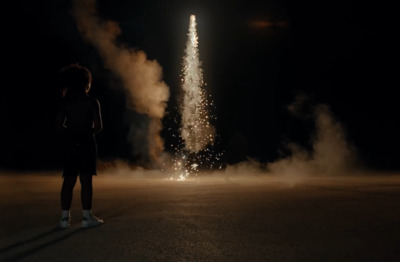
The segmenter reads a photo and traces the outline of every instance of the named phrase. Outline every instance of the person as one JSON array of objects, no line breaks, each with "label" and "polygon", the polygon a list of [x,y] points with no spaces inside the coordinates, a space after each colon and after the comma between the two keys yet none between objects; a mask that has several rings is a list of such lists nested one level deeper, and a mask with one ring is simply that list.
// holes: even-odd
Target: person
[{"label": "person", "polygon": [[93,192],[92,179],[93,175],[97,175],[96,165],[97,153],[97,147],[95,137],[103,128],[101,115],[100,104],[98,100],[88,95],[92,81],[92,75],[88,68],[77,64],[71,64],[61,69],[59,77],[59,82],[63,96],[61,106],[57,118],[57,127],[61,134],[63,142],[63,149],[62,149],[64,161],[62,174],[63,180],[61,191],[61,219],[59,224],[60,228],[69,228],[71,219],[70,210],[73,197],[73,191],[79,175],[81,187],[81,201],[83,212],[83,216],[81,226],[84,228],[98,226],[104,223],[102,219],[95,217],[92,213],[92,200]]}]

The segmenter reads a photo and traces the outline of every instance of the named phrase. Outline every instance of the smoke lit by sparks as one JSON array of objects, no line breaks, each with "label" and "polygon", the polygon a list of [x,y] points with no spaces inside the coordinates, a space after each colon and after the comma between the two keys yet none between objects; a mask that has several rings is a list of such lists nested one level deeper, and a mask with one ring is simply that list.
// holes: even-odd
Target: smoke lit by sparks
[{"label": "smoke lit by sparks", "polygon": [[185,52],[183,59],[182,80],[182,88],[184,95],[183,102],[181,106],[181,121],[180,134],[182,141],[182,145],[177,147],[174,161],[173,162],[173,171],[179,176],[177,180],[180,181],[186,180],[190,175],[196,175],[201,168],[205,168],[214,169],[222,157],[222,153],[214,153],[212,147],[216,139],[216,135],[215,128],[210,122],[217,118],[209,112],[214,103],[208,100],[212,97],[207,95],[203,88],[205,85],[203,78],[203,74],[199,57],[198,38],[196,27],[196,19],[194,15],[190,15],[190,20],[188,36]]}]

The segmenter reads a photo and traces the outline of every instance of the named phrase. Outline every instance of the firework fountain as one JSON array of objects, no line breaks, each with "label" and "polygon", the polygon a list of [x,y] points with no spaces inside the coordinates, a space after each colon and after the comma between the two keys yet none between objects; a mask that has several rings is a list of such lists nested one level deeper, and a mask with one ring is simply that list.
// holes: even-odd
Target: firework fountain
[{"label": "firework fountain", "polygon": [[188,36],[185,52],[183,59],[182,80],[183,102],[181,106],[181,122],[180,133],[182,144],[176,152],[173,165],[175,174],[178,174],[178,180],[185,180],[191,175],[197,175],[199,169],[204,168],[211,169],[215,167],[216,163],[220,158],[222,154],[215,154],[212,149],[216,136],[215,127],[210,123],[217,118],[210,113],[210,109],[213,104],[210,100],[211,96],[207,95],[204,89],[205,84],[203,78],[203,74],[199,57],[198,38],[196,27],[196,19],[194,15],[190,15],[190,20]]}]

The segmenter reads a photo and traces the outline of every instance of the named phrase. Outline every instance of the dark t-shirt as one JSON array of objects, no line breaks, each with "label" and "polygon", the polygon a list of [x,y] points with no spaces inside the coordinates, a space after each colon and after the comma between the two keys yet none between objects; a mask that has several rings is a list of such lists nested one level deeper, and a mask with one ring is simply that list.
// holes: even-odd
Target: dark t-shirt
[{"label": "dark t-shirt", "polygon": [[60,130],[64,130],[68,134],[73,136],[76,135],[84,135],[95,134],[101,131],[102,127],[102,123],[100,109],[100,105],[97,99],[86,96],[82,96],[78,97],[70,98],[65,98],[61,107],[58,117],[57,125]]},{"label": "dark t-shirt", "polygon": [[94,135],[102,130],[102,124],[99,101],[94,98],[86,96],[80,96],[82,97],[65,98],[58,115],[57,126],[65,136],[64,143],[64,168],[63,175],[66,176],[82,174],[81,175],[96,175],[96,145]]}]

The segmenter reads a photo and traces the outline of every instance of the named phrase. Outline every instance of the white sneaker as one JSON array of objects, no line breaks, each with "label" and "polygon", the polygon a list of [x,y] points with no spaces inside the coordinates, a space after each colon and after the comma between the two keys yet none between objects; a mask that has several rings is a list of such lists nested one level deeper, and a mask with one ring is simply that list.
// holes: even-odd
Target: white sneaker
[{"label": "white sneaker", "polygon": [[59,227],[62,229],[64,229],[69,228],[70,224],[70,217],[64,217],[63,219],[62,217],[59,223]]},{"label": "white sneaker", "polygon": [[81,227],[84,228],[94,227],[102,225],[104,222],[103,220],[92,215],[88,217],[85,217],[84,215],[82,222]]}]

